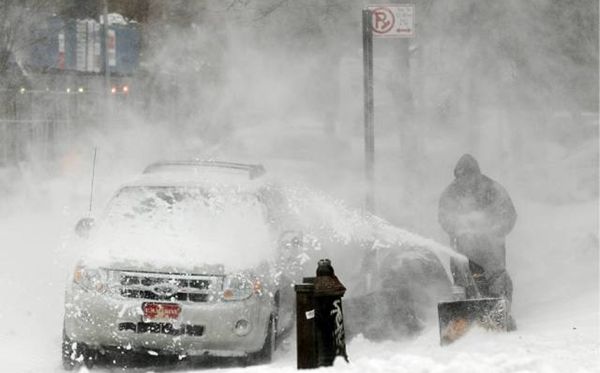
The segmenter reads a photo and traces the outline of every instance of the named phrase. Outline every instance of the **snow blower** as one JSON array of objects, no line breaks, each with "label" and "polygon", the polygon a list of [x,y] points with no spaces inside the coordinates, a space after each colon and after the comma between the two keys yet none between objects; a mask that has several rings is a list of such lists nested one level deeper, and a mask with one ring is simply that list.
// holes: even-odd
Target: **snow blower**
[{"label": "snow blower", "polygon": [[456,276],[456,273],[466,273],[453,268],[456,286],[453,287],[453,301],[442,302],[438,304],[438,313],[440,340],[441,345],[450,344],[464,335],[472,328],[477,327],[492,331],[508,331],[510,323],[510,303],[505,297],[489,297],[489,285],[482,268],[469,260],[470,272],[473,276]]}]

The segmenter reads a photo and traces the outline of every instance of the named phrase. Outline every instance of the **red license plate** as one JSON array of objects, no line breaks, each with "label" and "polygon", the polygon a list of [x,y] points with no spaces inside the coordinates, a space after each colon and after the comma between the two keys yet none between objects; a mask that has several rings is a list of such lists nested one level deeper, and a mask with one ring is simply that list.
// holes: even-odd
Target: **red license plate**
[{"label": "red license plate", "polygon": [[154,303],[146,302],[142,304],[143,315],[145,320],[165,320],[170,321],[178,319],[182,307],[178,304],[172,303]]}]

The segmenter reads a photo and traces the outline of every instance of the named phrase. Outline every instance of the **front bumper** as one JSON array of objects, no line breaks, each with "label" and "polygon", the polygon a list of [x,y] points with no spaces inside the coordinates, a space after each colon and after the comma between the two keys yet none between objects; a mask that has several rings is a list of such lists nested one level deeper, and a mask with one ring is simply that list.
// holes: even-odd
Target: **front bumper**
[{"label": "front bumper", "polygon": [[[151,350],[161,353],[189,355],[242,356],[260,350],[264,343],[272,310],[272,303],[269,297],[254,296],[242,301],[194,303],[190,302],[177,302],[182,306],[178,320],[165,328],[153,324],[148,328],[134,328],[130,326],[149,325],[143,321],[142,303],[148,300],[126,298],[116,295],[100,294],[83,290],[74,284],[66,293],[64,325],[66,335],[73,341],[85,344],[93,348],[122,348],[128,350]],[[249,329],[245,335],[239,336],[235,331],[235,324],[242,319],[248,321]],[[194,329],[194,333],[187,332]]]}]

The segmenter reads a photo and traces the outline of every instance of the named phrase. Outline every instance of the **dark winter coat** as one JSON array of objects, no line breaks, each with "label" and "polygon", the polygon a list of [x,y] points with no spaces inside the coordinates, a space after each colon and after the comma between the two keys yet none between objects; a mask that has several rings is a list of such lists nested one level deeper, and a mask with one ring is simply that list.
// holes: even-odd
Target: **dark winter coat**
[{"label": "dark winter coat", "polygon": [[489,274],[505,269],[505,237],[512,229],[515,223],[517,215],[511,199],[505,189],[499,184],[481,173],[477,161],[470,154],[466,154],[461,157],[454,170],[455,179],[445,190],[442,194],[439,203],[439,221],[442,227],[450,235],[452,246],[457,250],[482,267]]}]

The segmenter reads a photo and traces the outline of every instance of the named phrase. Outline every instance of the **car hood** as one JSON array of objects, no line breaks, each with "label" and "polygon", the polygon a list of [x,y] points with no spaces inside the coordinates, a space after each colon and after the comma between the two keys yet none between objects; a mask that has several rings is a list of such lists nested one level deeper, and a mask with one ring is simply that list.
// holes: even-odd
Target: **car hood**
[{"label": "car hood", "polygon": [[84,244],[82,261],[97,267],[154,271],[200,273],[206,270],[221,267],[220,273],[245,270],[257,266],[261,263],[275,258],[275,241],[267,227],[258,224],[253,226],[224,228],[223,230],[199,228],[193,231],[183,231],[166,227],[149,227],[130,229],[126,227],[102,226],[91,234]]}]

